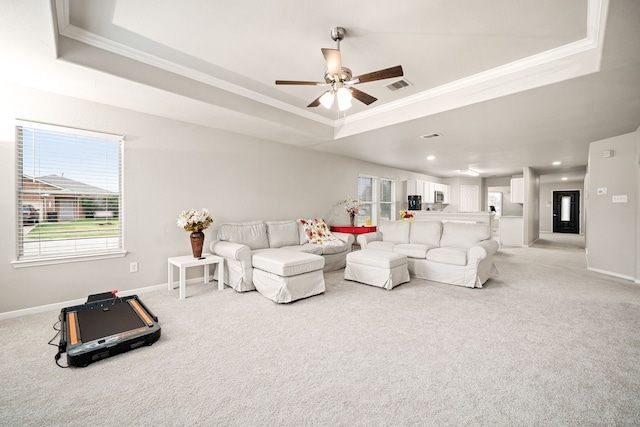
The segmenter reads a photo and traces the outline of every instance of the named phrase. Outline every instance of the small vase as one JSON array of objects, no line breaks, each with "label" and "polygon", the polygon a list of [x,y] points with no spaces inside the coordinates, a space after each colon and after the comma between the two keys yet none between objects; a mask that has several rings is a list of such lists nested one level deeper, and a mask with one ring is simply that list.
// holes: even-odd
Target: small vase
[{"label": "small vase", "polygon": [[350,219],[350,226],[353,227],[355,226],[355,214],[353,213],[349,213]]},{"label": "small vase", "polygon": [[193,257],[196,258],[200,258],[202,255],[203,245],[205,236],[203,232],[192,232],[190,235]]}]

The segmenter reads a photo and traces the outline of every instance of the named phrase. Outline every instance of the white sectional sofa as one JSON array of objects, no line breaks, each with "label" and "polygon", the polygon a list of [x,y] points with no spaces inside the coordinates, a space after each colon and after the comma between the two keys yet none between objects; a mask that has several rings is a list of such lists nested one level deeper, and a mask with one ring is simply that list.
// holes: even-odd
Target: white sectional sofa
[{"label": "white sectional sofa", "polygon": [[278,221],[258,221],[222,224],[218,228],[214,240],[210,245],[210,252],[225,259],[224,263],[226,284],[239,292],[256,290],[253,279],[253,269],[252,256],[257,253],[274,250],[283,251],[295,251],[318,255],[324,257],[324,266],[323,271],[331,271],[343,268],[346,264],[346,256],[349,252],[354,241],[354,236],[350,234],[338,233],[332,233],[338,240],[321,243],[310,243],[306,232],[301,223],[296,220]]},{"label": "white sectional sofa", "polygon": [[409,272],[412,276],[454,285],[481,288],[494,270],[493,255],[499,249],[499,244],[491,238],[490,224],[430,221],[382,221],[375,232],[358,235],[357,240],[363,250],[381,250],[406,255]]}]

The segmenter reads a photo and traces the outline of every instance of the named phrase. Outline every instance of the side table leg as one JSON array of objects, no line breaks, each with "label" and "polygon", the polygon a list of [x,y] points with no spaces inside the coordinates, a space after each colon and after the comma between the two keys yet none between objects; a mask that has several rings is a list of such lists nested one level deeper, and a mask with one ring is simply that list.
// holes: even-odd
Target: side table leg
[{"label": "side table leg", "polygon": [[174,288],[174,284],[173,269],[174,267],[172,263],[170,262],[168,262],[168,290],[173,290]]},{"label": "side table leg", "polygon": [[209,264],[205,264],[204,267],[204,284],[209,283]]},{"label": "side table leg", "polygon": [[180,268],[180,284],[179,299],[182,299],[181,300],[186,298],[186,268],[182,266]]}]

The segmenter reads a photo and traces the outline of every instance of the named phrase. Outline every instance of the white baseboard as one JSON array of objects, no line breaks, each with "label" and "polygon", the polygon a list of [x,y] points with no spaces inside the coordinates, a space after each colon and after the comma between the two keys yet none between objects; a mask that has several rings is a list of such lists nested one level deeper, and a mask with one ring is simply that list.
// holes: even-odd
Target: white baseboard
[{"label": "white baseboard", "polygon": [[[59,311],[67,307],[85,304],[86,302],[86,296],[85,298],[45,305],[18,310],[0,313],[0,321],[2,320],[50,311]],[[118,296],[122,297],[127,296],[146,293],[163,289],[167,290],[168,283],[155,285],[118,292]],[[203,277],[198,277],[186,281],[187,284],[194,283],[203,283]],[[210,281],[215,278],[210,277]]]},{"label": "white baseboard", "polygon": [[621,274],[604,270],[594,268],[590,267],[587,267],[588,270],[591,271],[611,276],[627,280],[629,280],[635,283],[640,283],[640,280],[636,280],[634,277]]}]

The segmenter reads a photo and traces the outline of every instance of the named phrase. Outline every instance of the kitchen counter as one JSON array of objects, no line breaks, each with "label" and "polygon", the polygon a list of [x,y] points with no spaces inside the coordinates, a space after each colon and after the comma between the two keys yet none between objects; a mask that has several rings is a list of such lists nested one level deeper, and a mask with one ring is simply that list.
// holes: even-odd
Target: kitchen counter
[{"label": "kitchen counter", "polygon": [[415,220],[440,221],[474,222],[481,223],[487,223],[491,224],[495,217],[495,213],[491,212],[458,212],[436,211],[409,211],[415,213]]}]

